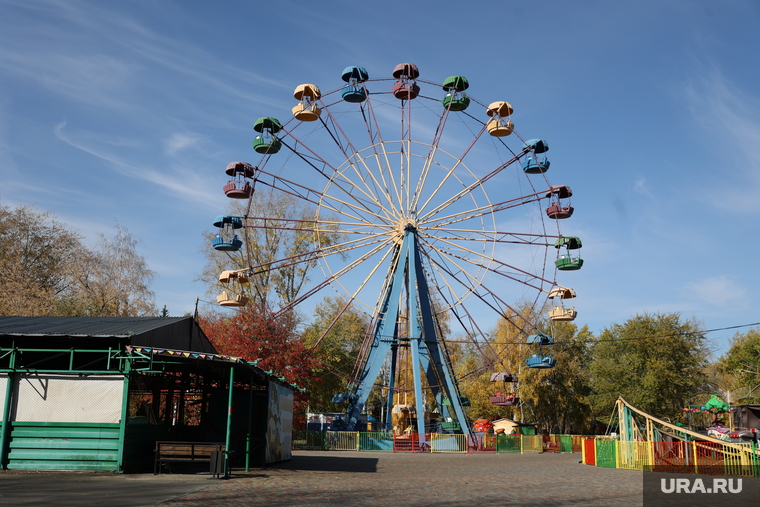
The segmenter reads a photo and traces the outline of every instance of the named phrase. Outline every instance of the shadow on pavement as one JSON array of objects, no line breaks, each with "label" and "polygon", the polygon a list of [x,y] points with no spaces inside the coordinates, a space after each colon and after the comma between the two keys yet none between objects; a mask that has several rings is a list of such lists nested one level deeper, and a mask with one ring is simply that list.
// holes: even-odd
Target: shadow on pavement
[{"label": "shadow on pavement", "polygon": [[269,465],[267,468],[282,470],[305,471],[342,472],[363,473],[373,473],[377,472],[378,459],[373,457],[323,456],[314,456],[294,455],[290,461]]}]

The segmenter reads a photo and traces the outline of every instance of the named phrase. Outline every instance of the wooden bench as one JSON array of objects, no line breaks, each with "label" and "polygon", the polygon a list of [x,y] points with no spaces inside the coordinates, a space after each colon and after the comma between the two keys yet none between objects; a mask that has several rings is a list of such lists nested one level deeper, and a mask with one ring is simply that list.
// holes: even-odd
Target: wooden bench
[{"label": "wooden bench", "polygon": [[[154,475],[160,474],[162,470],[162,465],[180,462],[183,463],[201,463],[206,462],[210,464],[210,470],[214,476],[218,476],[224,473],[224,464],[225,444],[217,442],[191,442],[169,441],[156,441],[155,456]],[[216,458],[216,462],[211,461]]]}]

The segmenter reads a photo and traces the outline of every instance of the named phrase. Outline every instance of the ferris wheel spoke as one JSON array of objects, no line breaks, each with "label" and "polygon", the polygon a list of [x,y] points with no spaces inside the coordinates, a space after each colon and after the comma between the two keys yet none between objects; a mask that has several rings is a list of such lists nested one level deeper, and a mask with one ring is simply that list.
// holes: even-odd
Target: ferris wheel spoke
[{"label": "ferris wheel spoke", "polygon": [[290,310],[306,299],[310,297],[325,287],[330,285],[330,283],[337,280],[342,276],[349,272],[382,250],[392,240],[386,239],[381,241],[378,245],[371,250],[336,272],[329,276],[323,281],[319,283],[313,288],[284,306],[278,311],[274,313],[274,318],[277,318]]},{"label": "ferris wheel spoke", "polygon": [[410,205],[411,199],[411,137],[411,105],[409,100],[402,100],[400,109],[401,117],[401,131],[400,140],[402,148],[399,157],[399,161],[401,177],[402,192],[403,201],[402,202],[402,208],[406,210],[411,209]]},{"label": "ferris wheel spoke", "polygon": [[[465,269],[460,266],[454,261],[438,249],[431,248],[428,243],[428,249],[423,250],[423,254],[428,258],[429,262],[439,268],[438,272],[442,277],[443,283],[450,293],[456,297],[456,304],[461,303],[469,293],[477,295],[477,288],[482,285],[482,281],[473,276]],[[450,279],[454,281],[460,286],[464,288],[465,292],[460,296],[450,281]],[[439,257],[439,262],[431,255],[431,251],[435,252]],[[464,275],[465,280],[460,279],[456,274]],[[451,269],[456,268],[457,274]]]},{"label": "ferris wheel spoke", "polygon": [[[553,235],[534,233],[521,233],[490,230],[464,229],[441,227],[436,227],[435,230],[450,233],[456,235],[449,237],[437,234],[433,237],[442,239],[455,240],[489,242],[505,244],[524,244],[538,246],[551,246],[553,243],[546,242],[547,238],[555,239],[561,237],[558,235]],[[506,238],[515,238],[510,240]]]},{"label": "ferris wheel spoke", "polygon": [[[523,328],[523,325],[528,324],[524,327],[529,327],[533,325],[523,317],[522,319],[525,324],[522,325],[513,319],[500,307],[485,299],[483,295],[477,292],[470,292],[485,305],[504,318],[522,332],[527,334]],[[446,279],[446,274],[459,283],[464,285],[445,265],[431,259],[430,262],[433,267]],[[522,318],[522,315],[521,315],[511,308],[511,306],[502,302],[503,306]],[[461,301],[451,308],[464,307],[463,303]],[[491,296],[498,301],[498,298],[492,293],[488,291]],[[450,289],[455,298],[458,297],[454,291]],[[447,285],[450,286],[447,281]]]},{"label": "ferris wheel spoke", "polygon": [[540,201],[541,197],[525,196],[519,202],[503,203],[497,203],[466,210],[449,215],[439,217],[434,221],[421,223],[428,228],[438,228],[493,214],[500,211],[503,211],[509,208],[517,207]]},{"label": "ferris wheel spoke", "polygon": [[[439,123],[438,129],[436,131],[435,136],[430,149],[426,158],[417,184],[410,203],[410,209],[417,209],[418,202],[421,196],[421,192],[425,185],[435,156],[438,149],[437,144],[439,136],[440,138],[439,130],[442,130],[443,126]],[[445,124],[445,117],[441,119]],[[445,114],[449,111],[445,110]]]},{"label": "ferris wheel spoke", "polygon": [[[474,336],[479,335],[485,339],[485,335],[477,324],[476,320],[472,318],[471,314],[467,309],[464,301],[460,301],[457,305],[456,301],[450,301],[445,292],[441,289],[441,284],[435,283],[433,285],[436,295],[442,299],[447,309],[452,312],[456,320],[457,320],[467,336],[474,342],[476,342]],[[469,328],[463,318],[460,314],[460,309],[464,312],[469,322]],[[437,279],[434,272],[427,275],[433,280]],[[457,298],[456,293],[452,295]]]},{"label": "ferris wheel spoke", "polygon": [[[438,149],[438,145],[441,139],[450,112],[450,108],[444,108],[440,114],[438,124],[434,132],[433,138],[422,168],[420,176],[410,203],[410,209],[417,209],[422,190],[425,186],[429,173],[435,159]],[[474,145],[474,140],[470,146]]]},{"label": "ferris wheel spoke", "polygon": [[[301,185],[296,184],[288,180],[260,169],[259,172],[273,177],[273,181],[269,182],[261,179],[256,180],[258,184],[267,186],[273,190],[279,191],[297,198],[301,200],[316,205],[320,203],[309,196],[310,194],[314,194],[317,196],[321,196],[320,192]],[[256,194],[255,193],[249,198],[249,202],[247,212],[249,212]],[[282,185],[277,185],[278,181]]]},{"label": "ferris wheel spoke", "polygon": [[[462,165],[464,159],[475,145],[487,128],[484,123],[480,131],[474,137],[470,144],[460,156],[452,167],[448,169],[445,175],[438,184],[432,191],[422,206],[418,208],[418,214],[421,214],[444,187],[456,170],[458,168]],[[428,162],[427,167],[427,171],[423,172],[423,178],[420,179],[416,193],[418,197],[414,204],[416,206],[422,193],[422,189],[426,184],[431,163]],[[476,184],[473,188],[477,188]],[[436,212],[434,209],[432,213]]]},{"label": "ferris wheel spoke", "polygon": [[[383,143],[379,152],[375,147],[375,153],[374,158],[379,171],[384,182],[385,178],[384,174],[387,172],[393,192],[395,195],[395,202],[397,202],[399,207],[403,207],[402,191],[394,173],[391,169],[393,166],[385,144]],[[403,214],[399,208],[398,212],[399,216]],[[390,188],[388,190],[390,194]]]},{"label": "ferris wheel spoke", "polygon": [[[430,241],[426,242],[434,249],[442,253],[469,263],[475,269],[485,269],[498,275],[503,276],[540,291],[547,292],[540,286],[534,285],[526,280],[538,281],[547,284],[554,285],[553,281],[545,278],[545,267],[540,274],[528,271],[502,261],[492,255],[474,250],[465,246],[465,242],[473,242],[486,245],[483,239],[477,238],[467,238],[434,236],[435,245]],[[545,247],[549,245],[544,242],[538,243],[532,241],[501,241],[495,240],[488,243]],[[524,277],[518,278],[508,273],[515,273]],[[493,264],[499,265],[494,269]]]},{"label": "ferris wheel spoke", "polygon": [[344,242],[282,258],[267,260],[255,265],[250,265],[247,269],[249,276],[253,276],[268,272],[291,267],[299,264],[313,262],[320,258],[324,258],[336,254],[344,254],[355,249],[364,248],[382,242],[389,241],[381,234],[376,234],[376,239],[369,241],[373,238],[360,238],[355,240]]},{"label": "ferris wheel spoke", "polygon": [[[273,181],[269,182],[259,178],[256,182],[267,186],[274,190],[280,191],[316,206],[320,205],[319,199],[324,198],[324,192],[316,190],[294,182],[283,177],[266,171],[262,169],[258,169],[260,173],[271,177]],[[255,193],[249,199],[249,204],[255,198]],[[332,209],[330,210],[343,214],[338,210]],[[283,185],[276,185],[278,181]],[[311,195],[315,196],[317,199],[310,197]],[[350,217],[361,220],[353,216]]]},{"label": "ferris wheel spoke", "polygon": [[[328,116],[332,124],[337,131],[337,135],[330,130],[324,120],[321,120],[327,131],[346,159],[346,162],[350,164],[355,174],[363,179],[362,174],[356,166],[357,162],[362,165],[366,174],[371,179],[375,195],[382,195],[387,203],[392,215],[395,216],[400,216],[399,210],[395,207],[388,184],[385,178],[385,172],[380,165],[376,175],[366,163],[363,158],[357,156],[359,152],[341,127],[338,121],[332,114],[328,108],[326,108]],[[365,126],[371,137],[371,127],[361,105]],[[348,149],[340,142],[340,138],[345,139]],[[366,102],[369,109],[371,109],[371,102],[368,98]],[[378,155],[376,149],[374,154]],[[376,143],[372,143],[373,147]]]},{"label": "ferris wheel spoke", "polygon": [[[527,277],[532,280],[538,280],[552,285],[555,283],[536,274],[506,263],[494,258],[464,247],[455,243],[447,241],[437,237],[442,242],[450,245],[454,248],[450,249],[438,246],[434,246],[429,242],[425,242],[430,248],[440,253],[460,260],[466,262],[479,269],[485,269],[496,274],[500,275],[521,283],[537,290],[544,291],[542,287],[536,286],[518,278],[516,278],[498,269],[491,268],[490,264],[495,263],[511,271],[519,273]],[[476,256],[476,259],[469,258],[454,252],[454,249]]]},{"label": "ferris wheel spoke", "polygon": [[449,215],[437,217],[429,220],[421,219],[420,224],[428,228],[437,228],[446,226],[495,213],[511,208],[522,206],[536,202],[544,198],[540,192],[497,203],[493,203],[457,212]]},{"label": "ferris wheel spoke", "polygon": [[371,278],[375,275],[380,266],[385,262],[385,260],[390,254],[392,250],[388,249],[377,264],[373,267],[369,273],[359,285],[355,292],[347,300],[345,304],[339,312],[335,316],[331,322],[324,330],[317,341],[311,348],[313,349],[317,347],[322,340],[330,331],[335,325],[343,314],[357,299],[358,294],[362,291]]},{"label": "ferris wheel spoke", "polygon": [[[467,305],[463,302],[462,304],[451,307],[450,311],[460,325],[465,331],[469,342],[474,346],[483,359],[483,364],[481,367],[462,375],[456,376],[459,382],[470,377],[491,369],[496,363],[501,364],[507,372],[510,369],[504,364],[500,354],[496,351],[488,339],[486,334],[481,330],[475,319],[467,308]],[[492,357],[489,357],[483,349],[482,344],[486,346],[491,351]],[[467,321],[460,315],[460,311],[464,312]],[[481,340],[477,340],[475,336],[480,336]]]},{"label": "ferris wheel spoke", "polygon": [[[482,283],[478,283],[477,286],[482,289],[495,301],[502,306],[499,306],[487,300],[484,295],[475,290],[471,290],[471,285],[460,280],[456,274],[452,273],[445,263],[440,262],[429,256],[429,262],[438,268],[440,272],[448,274],[451,279],[455,281],[466,289],[470,293],[498,314],[514,325],[524,333],[528,334],[521,325],[516,322],[502,309],[504,308],[508,309],[521,318],[525,327],[534,328],[535,326],[507,303],[500,298],[492,291]],[[453,294],[457,294],[448,282],[446,282],[451,289]],[[470,274],[466,271],[462,271],[466,276]]]},{"label": "ferris wheel spoke", "polygon": [[[366,223],[318,219],[306,220],[287,218],[257,217],[246,216],[247,220],[261,223],[261,225],[254,224],[249,223],[245,225],[245,229],[262,229],[289,230],[307,232],[324,232],[345,234],[376,235],[386,233],[392,230],[393,226],[380,224],[370,228]],[[296,227],[290,227],[274,225],[272,224],[281,222],[287,224],[312,224],[313,227],[300,226]],[[382,232],[375,231],[379,228]]]},{"label": "ferris wheel spoke", "polygon": [[[362,214],[367,213],[366,209],[358,207],[350,203],[328,195],[322,192],[291,181],[269,172],[261,170],[259,171],[268,176],[272,177],[274,182],[280,181],[284,183],[286,188],[279,186],[272,182],[260,180],[261,183],[275,189],[296,197],[306,202],[323,207],[337,214],[342,215],[369,225],[373,222],[361,216]],[[321,199],[329,199],[358,213],[350,213],[345,210],[327,203]],[[387,219],[381,215],[369,211],[370,216],[385,222]],[[310,194],[320,198],[316,200],[309,197]]]},{"label": "ferris wheel spoke", "polygon": [[[337,182],[335,178],[321,169],[309,159],[286,143],[282,141],[282,144],[290,149],[295,154],[315,170],[332,185],[339,189],[342,194],[351,198],[357,204],[351,204],[334,196],[322,193],[322,198],[329,198],[339,202],[344,205],[349,206],[364,213],[367,213],[381,219],[388,219],[390,218],[385,207],[380,204],[376,196],[367,194],[359,185],[352,180],[346,177],[339,171],[320,158],[319,160],[332,170],[334,174],[341,178],[342,183]],[[350,190],[344,187],[346,185],[364,195],[368,202],[361,199]],[[385,218],[370,209],[370,206],[385,212]]]},{"label": "ferris wheel spoke", "polygon": [[[401,216],[400,210],[395,205],[391,195],[395,192],[397,202],[401,203],[399,187],[394,176],[394,172],[390,169],[392,165],[384,149],[378,151],[377,147],[378,143],[384,148],[382,137],[373,106],[373,100],[363,83],[362,85],[367,99],[359,105],[366,131],[370,139],[370,144],[377,162],[377,172],[380,182],[374,177],[374,173],[368,165],[364,164],[367,171],[382,189],[382,193],[394,215]],[[354,156],[359,153],[340,126],[337,120],[330,110],[326,108],[328,116],[339,133],[352,149]],[[345,154],[345,150],[336,136],[331,133],[332,138]],[[389,186],[388,179],[391,183]]]},{"label": "ferris wheel spoke", "polygon": [[[395,171],[392,170],[393,165],[390,159],[384,142],[383,141],[382,134],[375,111],[374,102],[374,97],[378,94],[368,94],[367,99],[363,104],[361,109],[366,129],[377,166],[378,172],[383,182],[387,195],[396,195],[395,202],[401,206],[403,202],[402,196],[401,183],[396,181]],[[401,210],[397,208],[397,213],[400,217],[402,214]],[[386,172],[391,185],[386,181]],[[390,197],[388,202],[394,202]],[[377,149],[379,144],[380,150]]]},{"label": "ferris wheel spoke", "polygon": [[[383,143],[382,135],[374,108],[373,101],[369,96],[366,102],[367,106],[367,112],[370,117],[369,121],[365,116],[365,122],[374,154],[377,162],[379,172],[383,181],[386,182],[385,178],[386,171],[391,186],[396,197],[396,202],[401,206],[403,201],[402,196],[402,191],[399,182],[396,181],[395,172],[391,169],[393,166],[391,162],[384,141]],[[392,194],[387,182],[385,185],[388,194]],[[372,136],[371,125],[375,125],[375,135]],[[382,149],[377,149],[378,143]],[[399,215],[401,214],[399,209]]]},{"label": "ferris wheel spoke", "polygon": [[[478,187],[483,188],[484,183],[485,183],[510,165],[518,160],[521,155],[528,152],[529,148],[525,147],[521,152],[515,155],[484,176],[478,179],[474,182],[459,191],[445,201],[423,215],[421,217],[421,221],[426,221],[432,216],[440,212],[444,209],[453,204],[463,197],[469,194]],[[422,214],[422,208],[418,211]]]},{"label": "ferris wheel spoke", "polygon": [[[367,203],[355,196],[351,190],[347,190],[343,185],[348,185],[348,187],[354,189],[366,198],[369,204],[373,205],[386,212],[386,219],[391,218],[384,206],[378,206],[380,203],[377,188],[373,189],[369,184],[365,175],[360,172],[351,160],[354,155],[343,154],[347,157],[347,161],[356,176],[356,179],[350,178],[337,168],[332,165],[307,146],[290,132],[285,132],[295,141],[297,145],[308,151],[314,159],[319,161],[322,165],[329,168],[332,172],[328,174],[322,169],[318,167],[307,157],[301,152],[283,142],[283,144],[313,168],[321,175],[326,178],[346,195],[350,195],[364,210],[371,213]],[[372,177],[368,178],[374,183]],[[341,183],[336,182],[338,178]]]},{"label": "ferris wheel spoke", "polygon": [[[320,258],[324,258],[337,254],[342,255],[354,250],[367,247],[388,240],[382,234],[378,233],[369,238],[365,237],[343,242],[281,259],[265,262],[258,265],[249,267],[253,270],[259,269],[269,271],[286,267],[305,262],[311,262]],[[274,263],[280,263],[273,266]],[[253,274],[257,274],[254,270]]]},{"label": "ferris wheel spoke", "polygon": [[[329,196],[323,191],[319,191],[287,179],[280,175],[269,172],[260,167],[257,172],[271,177],[273,181],[269,182],[259,178],[257,179],[260,183],[319,206],[322,203],[309,196],[313,195],[321,199]],[[362,213],[367,213],[374,215],[382,220],[386,220],[389,214],[385,213],[386,218],[372,212],[367,205],[350,192],[336,184],[335,188],[340,188],[343,194],[351,196],[352,200],[356,201],[358,205],[353,204],[341,200],[341,204],[351,208],[356,211]],[[308,164],[322,175],[330,180],[329,176],[319,169],[312,163]],[[334,208],[328,208],[341,214],[342,212]],[[249,197],[249,208],[254,196]],[[371,205],[377,206],[376,200]],[[283,185],[277,185],[276,182],[281,182]],[[347,215],[357,219],[354,215]],[[382,206],[377,209],[384,210]]]},{"label": "ferris wheel spoke", "polygon": [[371,241],[367,238],[361,238],[358,240],[347,242],[337,245],[336,249],[326,252],[321,252],[319,256],[323,258],[329,255],[342,254],[348,253],[350,251],[370,246],[381,242],[384,244],[391,240],[381,234],[377,234],[372,236],[376,238]]},{"label": "ferris wheel spoke", "polygon": [[[457,244],[451,243],[452,249],[436,246],[422,238],[421,239],[428,248],[427,254],[429,257],[431,251],[436,252],[442,260],[445,259],[449,263],[457,267],[459,271],[465,274],[469,278],[478,284],[471,286],[474,293],[475,288],[482,285],[472,273],[472,269],[484,270],[504,277],[541,292],[549,292],[540,287],[532,284],[525,280],[516,277],[497,268],[490,267],[494,263],[510,271],[522,274],[529,280],[537,280],[554,286],[554,282],[536,274],[506,263],[495,258],[463,247]],[[452,259],[456,259],[471,265],[471,269],[462,266]],[[475,259],[454,252],[456,250],[470,254],[476,257]],[[463,284],[466,288],[469,285]]]}]

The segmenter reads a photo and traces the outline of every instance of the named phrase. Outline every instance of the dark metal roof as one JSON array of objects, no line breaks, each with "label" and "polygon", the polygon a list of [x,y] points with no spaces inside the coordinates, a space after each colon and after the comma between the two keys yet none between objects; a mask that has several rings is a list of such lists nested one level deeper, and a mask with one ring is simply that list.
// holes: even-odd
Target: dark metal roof
[{"label": "dark metal roof", "polygon": [[21,337],[32,338],[37,337],[60,338],[92,338],[125,340],[128,344],[202,352],[217,352],[192,317],[0,317],[0,337]]},{"label": "dark metal roof", "polygon": [[67,340],[107,339],[118,340],[130,347],[141,347],[141,352],[196,360],[200,358],[238,364],[254,372],[262,378],[292,389],[297,386],[288,383],[256,366],[239,358],[219,354],[205,335],[196,321],[191,317],[0,317],[0,339],[52,340],[56,343]]},{"label": "dark metal roof", "polygon": [[94,337],[131,337],[161,327],[166,326],[187,318],[131,317],[0,317],[0,335],[33,336],[31,335]]}]

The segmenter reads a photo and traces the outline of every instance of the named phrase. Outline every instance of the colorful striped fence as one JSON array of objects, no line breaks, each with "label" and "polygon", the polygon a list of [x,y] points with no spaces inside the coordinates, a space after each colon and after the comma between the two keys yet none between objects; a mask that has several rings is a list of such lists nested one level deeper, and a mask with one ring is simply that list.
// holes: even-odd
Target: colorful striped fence
[{"label": "colorful striped fence", "polygon": [[421,434],[411,433],[330,431],[293,431],[293,449],[314,450],[366,451],[385,451],[418,453],[422,452],[455,453],[531,453],[554,452],[576,452],[581,449],[579,443],[576,450],[575,436],[567,435],[512,435],[475,433],[468,435],[461,434],[431,433]]},{"label": "colorful striped fence", "polygon": [[603,467],[650,471],[755,477],[760,477],[760,445],[749,443],[678,442],[623,441],[586,438],[582,445],[582,463]]}]

